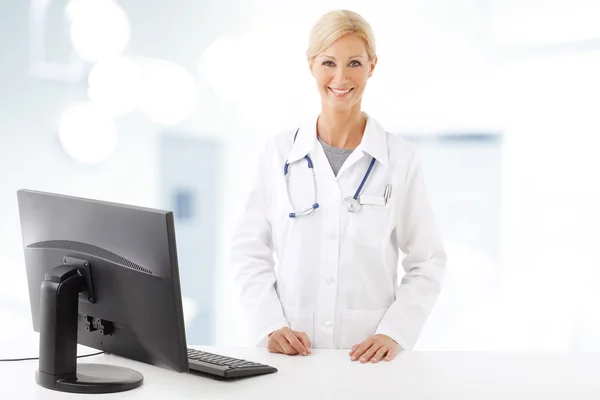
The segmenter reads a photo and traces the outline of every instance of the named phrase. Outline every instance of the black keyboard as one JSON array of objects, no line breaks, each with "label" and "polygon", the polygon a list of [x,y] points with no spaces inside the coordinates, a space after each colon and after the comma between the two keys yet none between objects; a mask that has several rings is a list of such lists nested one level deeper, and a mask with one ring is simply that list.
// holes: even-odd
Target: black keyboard
[{"label": "black keyboard", "polygon": [[234,378],[260,375],[277,372],[276,368],[266,365],[245,360],[228,357],[193,349],[188,349],[188,357],[189,369],[212,375],[219,378]]}]

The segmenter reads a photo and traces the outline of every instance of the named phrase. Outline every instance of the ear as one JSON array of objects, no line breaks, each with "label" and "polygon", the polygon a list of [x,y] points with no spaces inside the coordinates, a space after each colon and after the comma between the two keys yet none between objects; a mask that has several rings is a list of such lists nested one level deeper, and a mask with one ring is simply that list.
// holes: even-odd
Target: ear
[{"label": "ear", "polygon": [[372,76],[378,61],[378,57],[376,56],[375,55],[371,61],[370,60],[369,67],[368,78],[370,78]]},{"label": "ear", "polygon": [[307,60],[308,66],[312,76],[314,77],[313,67],[314,63],[314,60],[310,60],[307,55]]}]

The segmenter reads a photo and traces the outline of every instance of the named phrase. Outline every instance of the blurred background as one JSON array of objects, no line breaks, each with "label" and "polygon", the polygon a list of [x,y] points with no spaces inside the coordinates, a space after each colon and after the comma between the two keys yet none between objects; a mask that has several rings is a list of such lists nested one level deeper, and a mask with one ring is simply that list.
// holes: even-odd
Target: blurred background
[{"label": "blurred background", "polygon": [[320,1],[230,0],[0,0],[0,341],[13,349],[37,339],[32,329],[18,213],[16,191],[25,188],[164,209],[174,210],[188,344],[247,345],[247,322],[236,297],[228,251],[231,234],[245,199],[259,146],[277,132],[297,126],[320,110],[319,96],[304,59],[309,30],[320,15],[336,7],[358,11],[372,24],[377,40],[378,65],[365,93],[363,108],[389,130],[410,140],[422,153],[429,194],[449,253],[445,287],[416,348],[420,350],[552,351],[569,352],[600,350],[600,306],[598,245],[600,217],[600,157],[596,156],[600,138],[600,3],[596,0],[418,0]]}]

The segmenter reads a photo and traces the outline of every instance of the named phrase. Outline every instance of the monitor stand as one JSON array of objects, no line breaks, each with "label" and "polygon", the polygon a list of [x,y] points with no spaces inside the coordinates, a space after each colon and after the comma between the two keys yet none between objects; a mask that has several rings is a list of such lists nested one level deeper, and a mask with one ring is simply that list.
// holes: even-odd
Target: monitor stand
[{"label": "monitor stand", "polygon": [[[39,328],[40,336],[40,347],[39,368],[36,372],[36,380],[39,385],[52,390],[77,393],[110,393],[126,391],[140,386],[143,381],[143,375],[132,369],[117,366],[101,364],[77,364],[77,346],[79,294],[85,291],[90,302],[95,301],[89,262],[66,256],[63,260],[64,264],[56,267],[46,275],[41,287]],[[109,334],[111,333],[102,331],[97,334]]]}]

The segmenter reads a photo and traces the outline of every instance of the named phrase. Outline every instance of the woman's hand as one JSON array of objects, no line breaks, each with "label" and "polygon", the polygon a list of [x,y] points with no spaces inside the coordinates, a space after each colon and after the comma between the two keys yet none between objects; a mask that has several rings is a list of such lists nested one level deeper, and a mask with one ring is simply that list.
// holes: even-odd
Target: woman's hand
[{"label": "woman's hand", "polygon": [[272,332],[269,336],[267,347],[271,353],[280,353],[288,355],[294,355],[301,354],[306,356],[311,353],[310,346],[311,348],[311,343],[306,333],[302,332],[294,331],[287,327],[284,327],[276,331]]},{"label": "woman's hand", "polygon": [[379,334],[370,337],[361,343],[353,346],[349,354],[352,361],[360,360],[361,363],[365,363],[369,361],[375,363],[385,358],[386,361],[391,361],[398,351],[398,343],[386,335]]}]

